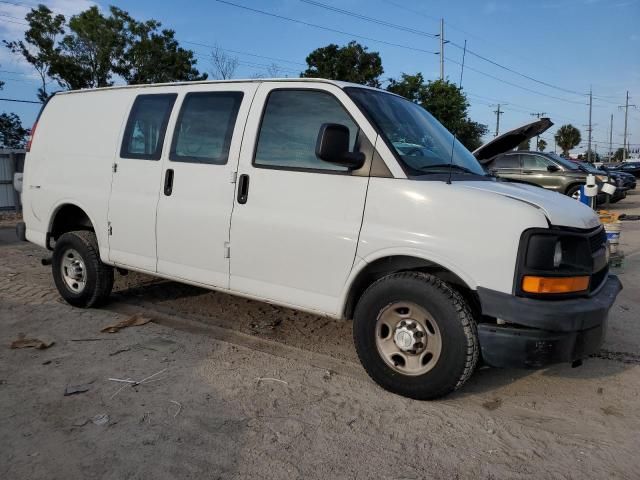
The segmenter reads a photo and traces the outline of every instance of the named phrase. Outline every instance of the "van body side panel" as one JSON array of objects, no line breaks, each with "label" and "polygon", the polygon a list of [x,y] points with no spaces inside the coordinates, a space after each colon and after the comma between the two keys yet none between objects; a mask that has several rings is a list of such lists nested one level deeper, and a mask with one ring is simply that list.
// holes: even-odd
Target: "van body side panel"
[{"label": "van body side panel", "polygon": [[[270,82],[261,85],[256,94],[245,132],[238,174],[250,176],[248,198],[245,204],[235,202],[231,225],[230,290],[276,302],[301,306],[319,313],[337,315],[341,290],[353,265],[369,178],[360,176],[256,167],[252,163],[264,105],[270,91],[280,88],[293,88],[290,84]],[[354,119],[370,141],[376,138],[375,132],[356,108],[350,109],[350,100],[342,90],[331,85],[305,83],[294,88],[327,91],[336,97]],[[283,155],[288,155],[287,138],[283,134],[282,141]],[[283,133],[288,130],[284,127],[280,127]]]},{"label": "van body side panel", "polygon": [[490,192],[486,192],[473,188],[474,182],[453,182],[450,186],[444,182],[378,178],[372,178],[369,187],[363,225],[358,246],[358,256],[368,263],[381,258],[397,255],[406,255],[428,260],[448,269],[461,278],[473,290],[479,286],[506,293],[512,292],[516,258],[520,235],[525,229],[533,227],[547,228],[548,224],[543,211],[530,204]]},{"label": "van body side panel", "polygon": [[24,209],[28,240],[43,246],[55,213],[63,205],[72,204],[82,208],[93,223],[102,256],[106,260],[107,244],[107,214],[113,157],[116,151],[123,117],[126,113],[129,103],[130,93],[115,91],[96,91],[79,94],[60,94],[53,97],[44,110],[39,120],[31,150],[27,155],[25,164]]}]

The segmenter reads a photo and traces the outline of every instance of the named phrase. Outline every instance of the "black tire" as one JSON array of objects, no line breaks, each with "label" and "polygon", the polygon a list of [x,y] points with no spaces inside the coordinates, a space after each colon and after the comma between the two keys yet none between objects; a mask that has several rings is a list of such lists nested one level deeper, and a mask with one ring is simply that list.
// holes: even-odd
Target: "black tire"
[{"label": "black tire", "polygon": [[[387,276],[377,281],[368,288],[359,300],[355,310],[353,332],[356,351],[363,366],[373,380],[388,391],[415,399],[426,400],[441,397],[461,387],[472,374],[478,362],[479,352],[476,323],[469,307],[461,295],[435,276],[418,272],[402,272]],[[376,324],[381,313],[394,302],[411,302],[428,311],[437,324],[440,332],[442,348],[436,363],[428,372],[418,375],[405,375],[391,368],[379,353],[376,341]]]},{"label": "black tire", "polygon": [[[104,303],[108,298],[112,290],[114,279],[113,268],[101,262],[97,240],[94,232],[88,231],[72,231],[62,235],[56,242],[52,258],[52,273],[57,289],[66,302],[76,307],[87,308],[98,306]],[[62,266],[64,256],[71,250],[76,251],[84,265],[85,276],[85,284],[81,291],[75,291],[66,283]]]},{"label": "black tire", "polygon": [[582,185],[580,184],[576,184],[571,186],[567,189],[566,194],[567,196],[571,197],[579,190]]}]

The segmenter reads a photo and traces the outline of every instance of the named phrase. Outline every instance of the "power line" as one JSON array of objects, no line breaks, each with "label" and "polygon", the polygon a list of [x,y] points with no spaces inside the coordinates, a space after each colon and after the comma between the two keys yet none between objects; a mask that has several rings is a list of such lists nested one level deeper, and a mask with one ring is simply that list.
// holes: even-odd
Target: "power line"
[{"label": "power line", "polygon": [[0,98],[0,101],[15,102],[22,103],[41,104],[41,102],[37,101],[33,101],[20,99],[2,98]]},{"label": "power line", "polygon": [[[299,0],[305,3],[310,4],[322,8],[356,18],[378,24],[383,25],[400,30],[432,38],[440,37],[442,43],[442,32],[438,35],[429,33],[404,26],[362,15],[355,12],[335,7],[313,0]],[[468,53],[499,68],[544,86],[568,93],[585,97],[585,93],[561,87],[533,77],[506,66],[485,56],[471,50],[467,49]],[[450,44],[457,48],[463,50],[462,46],[454,42],[449,41]],[[441,28],[442,26],[442,18],[441,20]]]},{"label": "power line", "polygon": [[[548,97],[556,100],[563,101],[569,103],[583,105],[588,105],[582,102],[563,98],[540,92],[514,83],[500,78],[482,71],[474,68],[467,65],[466,68],[475,72],[493,79],[511,86],[539,95]],[[462,64],[452,59],[445,57],[445,61],[446,60],[459,66],[463,65]]]},{"label": "power line", "polygon": [[378,43],[430,54],[437,54],[437,52],[430,51],[406,45],[380,40],[374,38],[352,33],[324,26],[308,22],[261,10],[234,3],[224,0],[213,0],[217,2],[256,13],[307,26],[352,37],[359,38]]},{"label": "power line", "polygon": [[307,66],[305,63],[288,60],[276,57],[273,57],[262,55],[241,51],[224,48],[220,47],[216,45],[212,45],[196,42],[181,40],[179,40],[183,43],[209,48],[213,49],[218,48],[221,50],[233,53],[261,58],[303,66]]},{"label": "power line", "polygon": [[431,38],[437,38],[439,34],[434,34],[402,25],[396,24],[360,14],[359,13],[343,9],[312,0],[299,0],[302,2],[331,11],[349,16],[381,25],[411,33],[424,36]]}]

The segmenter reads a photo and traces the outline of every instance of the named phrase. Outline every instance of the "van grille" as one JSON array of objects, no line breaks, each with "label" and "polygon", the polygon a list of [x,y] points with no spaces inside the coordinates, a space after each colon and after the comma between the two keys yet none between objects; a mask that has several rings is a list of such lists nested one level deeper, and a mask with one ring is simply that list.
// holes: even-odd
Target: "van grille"
[{"label": "van grille", "polygon": [[599,227],[601,228],[589,238],[590,247],[591,253],[595,253],[597,251],[601,248],[606,247],[606,243],[607,239],[605,231],[603,227]]}]

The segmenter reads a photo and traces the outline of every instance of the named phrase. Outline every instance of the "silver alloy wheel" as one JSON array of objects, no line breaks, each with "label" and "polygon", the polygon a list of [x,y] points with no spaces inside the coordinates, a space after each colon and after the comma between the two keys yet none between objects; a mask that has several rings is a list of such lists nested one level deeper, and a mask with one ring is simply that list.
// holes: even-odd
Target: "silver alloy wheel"
[{"label": "silver alloy wheel", "polygon": [[578,188],[571,196],[571,198],[578,200],[580,199],[580,191]]},{"label": "silver alloy wheel", "polygon": [[62,277],[68,289],[72,292],[78,294],[85,290],[87,274],[84,260],[75,249],[67,249],[62,256],[61,271]]},{"label": "silver alloy wheel", "polygon": [[440,356],[442,348],[442,337],[437,323],[428,311],[422,307],[412,302],[394,302],[381,310],[378,316],[375,329],[376,345],[379,353],[387,365],[401,374],[415,376],[427,373],[435,366]]}]

